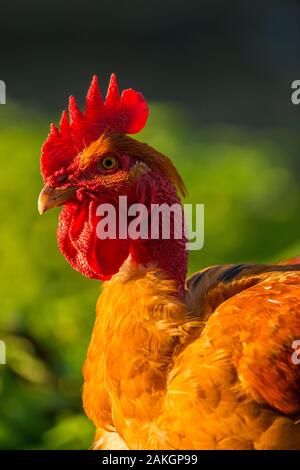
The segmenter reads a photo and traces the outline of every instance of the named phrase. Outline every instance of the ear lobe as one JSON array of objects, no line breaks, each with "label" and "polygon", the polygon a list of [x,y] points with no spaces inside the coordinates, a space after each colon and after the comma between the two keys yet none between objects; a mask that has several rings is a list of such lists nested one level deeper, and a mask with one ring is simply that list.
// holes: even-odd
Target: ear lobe
[{"label": "ear lobe", "polygon": [[157,189],[156,186],[155,181],[151,173],[152,172],[147,172],[140,177],[137,183],[136,188],[136,197],[138,203],[143,204],[147,207],[149,214],[151,210],[151,204],[154,204],[156,199],[156,193]]},{"label": "ear lobe", "polygon": [[88,264],[97,275],[96,277],[101,280],[108,280],[115,274],[116,274],[129,255],[129,240],[110,240],[112,239],[100,240],[97,238],[93,246],[88,254]]}]

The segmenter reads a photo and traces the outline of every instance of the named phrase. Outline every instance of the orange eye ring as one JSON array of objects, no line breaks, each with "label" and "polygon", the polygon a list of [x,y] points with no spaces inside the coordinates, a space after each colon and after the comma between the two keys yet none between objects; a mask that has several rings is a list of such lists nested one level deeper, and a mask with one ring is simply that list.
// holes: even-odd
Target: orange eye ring
[{"label": "orange eye ring", "polygon": [[117,158],[116,158],[113,156],[106,156],[108,157],[104,157],[100,162],[100,169],[109,170],[113,170],[117,168],[119,166]]}]

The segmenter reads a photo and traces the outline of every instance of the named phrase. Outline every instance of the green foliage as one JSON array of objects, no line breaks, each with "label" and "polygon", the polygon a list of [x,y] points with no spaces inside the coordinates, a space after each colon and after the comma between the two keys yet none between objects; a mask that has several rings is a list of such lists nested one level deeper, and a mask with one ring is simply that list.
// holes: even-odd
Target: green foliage
[{"label": "green foliage", "polygon": [[[0,319],[0,338],[7,343],[7,365],[0,365],[0,449],[44,448],[59,449],[88,448],[92,443],[93,426],[83,414],[80,397],[82,382],[81,370],[93,325],[95,305],[100,287],[98,282],[89,280],[74,272],[59,253],[56,242],[57,210],[50,211],[41,218],[37,212],[37,198],[42,185],[39,169],[39,149],[48,130],[48,118],[34,113],[21,113],[18,107],[5,105],[0,108],[0,152],[2,159],[0,178],[0,209],[2,214],[0,237],[1,278],[0,287],[1,310]],[[192,128],[186,117],[175,107],[168,105],[153,105],[149,124],[139,138],[171,156],[185,179],[189,194],[186,202],[205,203],[205,246],[200,252],[190,252],[190,272],[215,263],[249,261],[269,261],[278,259],[280,253],[286,257],[300,253],[299,233],[300,221],[298,217],[300,201],[299,182],[297,178],[299,144],[294,133],[281,130],[260,132],[220,127],[203,129]]]}]

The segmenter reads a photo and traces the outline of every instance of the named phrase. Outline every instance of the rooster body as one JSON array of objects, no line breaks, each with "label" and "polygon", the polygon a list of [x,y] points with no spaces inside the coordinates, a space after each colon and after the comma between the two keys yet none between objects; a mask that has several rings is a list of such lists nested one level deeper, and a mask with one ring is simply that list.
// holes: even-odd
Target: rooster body
[{"label": "rooster body", "polygon": [[70,125],[64,112],[59,130],[53,127],[43,147],[41,165],[45,186],[39,198],[40,212],[59,205],[64,205],[59,222],[58,239],[59,247],[71,265],[86,276],[106,281],[97,304],[97,316],[84,368],[83,402],[86,413],[97,427],[94,449],[300,449],[300,368],[292,359],[294,341],[300,338],[300,258],[278,265],[232,265],[211,267],[196,274],[186,281],[187,259],[184,234],[180,239],[172,231],[170,239],[127,239],[123,237],[99,239],[96,234],[98,204],[109,202],[117,209],[119,196],[126,196],[130,204],[143,203],[150,210],[153,203],[170,205],[181,202],[177,193],[184,193],[184,185],[174,166],[168,158],[150,147],[124,135],[142,129],[147,117],[147,110],[143,96],[129,89],[120,96],[113,75],[105,102],[101,98],[96,79],[92,83],[87,98],[86,113],[82,115],[72,97],[70,101]]},{"label": "rooster body", "polygon": [[[85,384],[83,394],[85,410],[98,429],[94,448],[119,449],[123,448],[138,449],[298,449],[300,444],[300,424],[295,417],[300,413],[300,399],[297,387],[300,376],[296,366],[292,367],[290,359],[292,341],[300,332],[299,306],[300,290],[300,274],[292,271],[275,272],[245,277],[225,283],[221,282],[206,293],[206,310],[191,315],[189,306],[178,299],[175,286],[158,270],[139,267],[128,261],[118,274],[106,284],[98,301],[96,322],[84,369]],[[215,308],[216,299],[220,304]]]}]

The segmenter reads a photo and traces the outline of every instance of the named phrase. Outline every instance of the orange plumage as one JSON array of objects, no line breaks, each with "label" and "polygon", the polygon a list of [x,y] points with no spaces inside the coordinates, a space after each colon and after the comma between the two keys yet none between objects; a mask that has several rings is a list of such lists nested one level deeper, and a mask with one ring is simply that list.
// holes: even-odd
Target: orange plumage
[{"label": "orange plumage", "polygon": [[[243,276],[226,283],[220,282],[203,293],[199,284],[186,294],[186,299],[205,296],[204,309],[199,305],[198,312],[179,300],[175,288],[170,281],[164,280],[162,273],[154,269],[136,269],[128,263],[105,287],[97,305],[97,318],[84,369],[85,383],[83,393],[85,411],[98,428],[95,448],[165,449],[300,449],[300,395],[299,390],[300,368],[291,361],[293,339],[300,337],[300,273],[291,270]],[[208,279],[214,274],[207,272]]]},{"label": "orange plumage", "polygon": [[[96,205],[108,201],[117,208],[119,196],[127,196],[131,203],[144,203],[149,210],[152,203],[165,203],[169,205],[179,202],[176,189],[184,193],[184,184],[170,160],[152,148],[122,134],[127,129],[141,129],[148,114],[143,98],[132,90],[120,98],[113,77],[110,94],[103,105],[94,79],[88,98],[86,116],[81,113],[71,101],[71,126],[64,120],[60,133],[53,128],[43,149],[42,169],[46,185],[39,198],[40,212],[63,203],[58,235],[60,249],[73,267],[87,276],[106,280],[97,305],[96,321],[84,368],[83,402],[86,413],[97,427],[94,449],[300,449],[300,366],[292,360],[294,341],[300,339],[300,258],[276,265],[237,265],[217,266],[201,271],[185,281],[186,265],[185,238],[177,239],[172,232],[170,240],[125,240],[120,237],[113,240],[99,240],[96,236]],[[58,147],[59,161],[52,162]],[[105,119],[109,119],[109,126],[105,127]],[[120,120],[118,110],[123,113]]]}]

